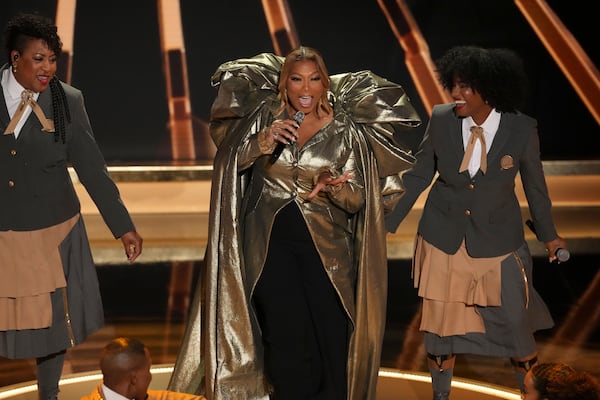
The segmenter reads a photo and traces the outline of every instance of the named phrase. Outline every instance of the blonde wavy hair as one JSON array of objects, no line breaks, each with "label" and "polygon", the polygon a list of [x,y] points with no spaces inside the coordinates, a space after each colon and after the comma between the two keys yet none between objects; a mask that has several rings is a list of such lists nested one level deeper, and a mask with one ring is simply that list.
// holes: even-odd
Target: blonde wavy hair
[{"label": "blonde wavy hair", "polygon": [[322,113],[328,114],[332,114],[332,107],[328,100],[328,93],[330,86],[330,82],[329,75],[322,56],[316,49],[304,46],[300,46],[289,53],[286,57],[280,73],[278,88],[279,92],[277,97],[280,102],[280,105],[276,112],[277,116],[281,115],[287,108],[289,104],[289,99],[287,95],[286,83],[291,73],[294,64],[299,61],[313,61],[316,65],[324,89],[322,96],[318,99],[316,109],[317,117],[321,119]]}]

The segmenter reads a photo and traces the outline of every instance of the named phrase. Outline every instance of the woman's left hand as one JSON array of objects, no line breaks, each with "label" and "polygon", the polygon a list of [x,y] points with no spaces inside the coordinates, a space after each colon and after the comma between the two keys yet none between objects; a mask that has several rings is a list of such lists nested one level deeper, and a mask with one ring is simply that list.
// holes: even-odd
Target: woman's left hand
[{"label": "woman's left hand", "polygon": [[329,171],[323,171],[319,176],[315,185],[313,189],[306,199],[310,200],[317,196],[320,191],[324,191],[329,192],[334,191],[338,191],[345,182],[352,178],[352,171],[347,171],[337,177],[333,177]]}]

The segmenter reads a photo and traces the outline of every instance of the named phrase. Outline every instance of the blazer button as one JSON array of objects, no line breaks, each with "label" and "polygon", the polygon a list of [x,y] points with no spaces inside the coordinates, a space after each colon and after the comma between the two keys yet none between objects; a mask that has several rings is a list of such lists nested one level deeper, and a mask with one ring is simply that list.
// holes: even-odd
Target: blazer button
[{"label": "blazer button", "polygon": [[470,183],[468,187],[470,190],[473,190],[475,187],[476,186],[472,183]]},{"label": "blazer button", "polygon": [[15,149],[12,149],[10,152],[11,155],[14,156],[18,153],[17,152]]},{"label": "blazer button", "polygon": [[465,211],[465,215],[470,216],[471,215],[471,211],[468,209],[466,210]]},{"label": "blazer button", "polygon": [[8,182],[8,186],[12,188],[12,187],[16,186],[15,185],[14,181],[10,180]]}]

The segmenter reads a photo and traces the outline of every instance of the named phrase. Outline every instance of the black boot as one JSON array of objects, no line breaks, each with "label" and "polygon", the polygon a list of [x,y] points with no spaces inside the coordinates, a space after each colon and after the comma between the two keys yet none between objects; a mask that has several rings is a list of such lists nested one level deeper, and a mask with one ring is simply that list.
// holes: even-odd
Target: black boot
[{"label": "black boot", "polygon": [[453,367],[445,370],[430,368],[430,372],[432,380],[433,400],[448,400],[450,394],[451,388],[451,384],[453,373]]},{"label": "black boot", "polygon": [[66,350],[43,357],[36,358],[37,385],[38,387],[38,400],[55,400],[58,398],[59,388],[59,382],[63,367]]},{"label": "black boot", "polygon": [[433,400],[449,400],[449,392],[434,392],[433,396]]},{"label": "black boot", "polygon": [[538,362],[537,355],[534,355],[533,357],[527,360],[521,361],[517,361],[510,357],[510,361],[514,368],[514,374],[518,385],[521,392],[525,391],[524,390],[524,378],[527,372]]}]

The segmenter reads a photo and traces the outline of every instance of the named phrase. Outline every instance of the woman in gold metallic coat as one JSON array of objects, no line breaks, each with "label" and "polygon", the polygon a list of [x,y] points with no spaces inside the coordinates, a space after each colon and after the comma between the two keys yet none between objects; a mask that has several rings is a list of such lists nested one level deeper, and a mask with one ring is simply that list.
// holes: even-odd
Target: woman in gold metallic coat
[{"label": "woman in gold metallic coat", "polygon": [[300,46],[284,59],[268,53],[223,64],[212,78],[219,91],[211,111],[211,133],[218,150],[214,161],[208,246],[204,266],[182,346],[169,387],[173,390],[203,394],[209,399],[329,399],[374,399],[385,320],[387,285],[386,233],[383,221],[384,211],[391,209],[402,193],[399,173],[411,165],[414,158],[393,141],[394,132],[419,126],[420,120],[401,87],[370,72],[329,76],[322,58],[315,49]]}]

